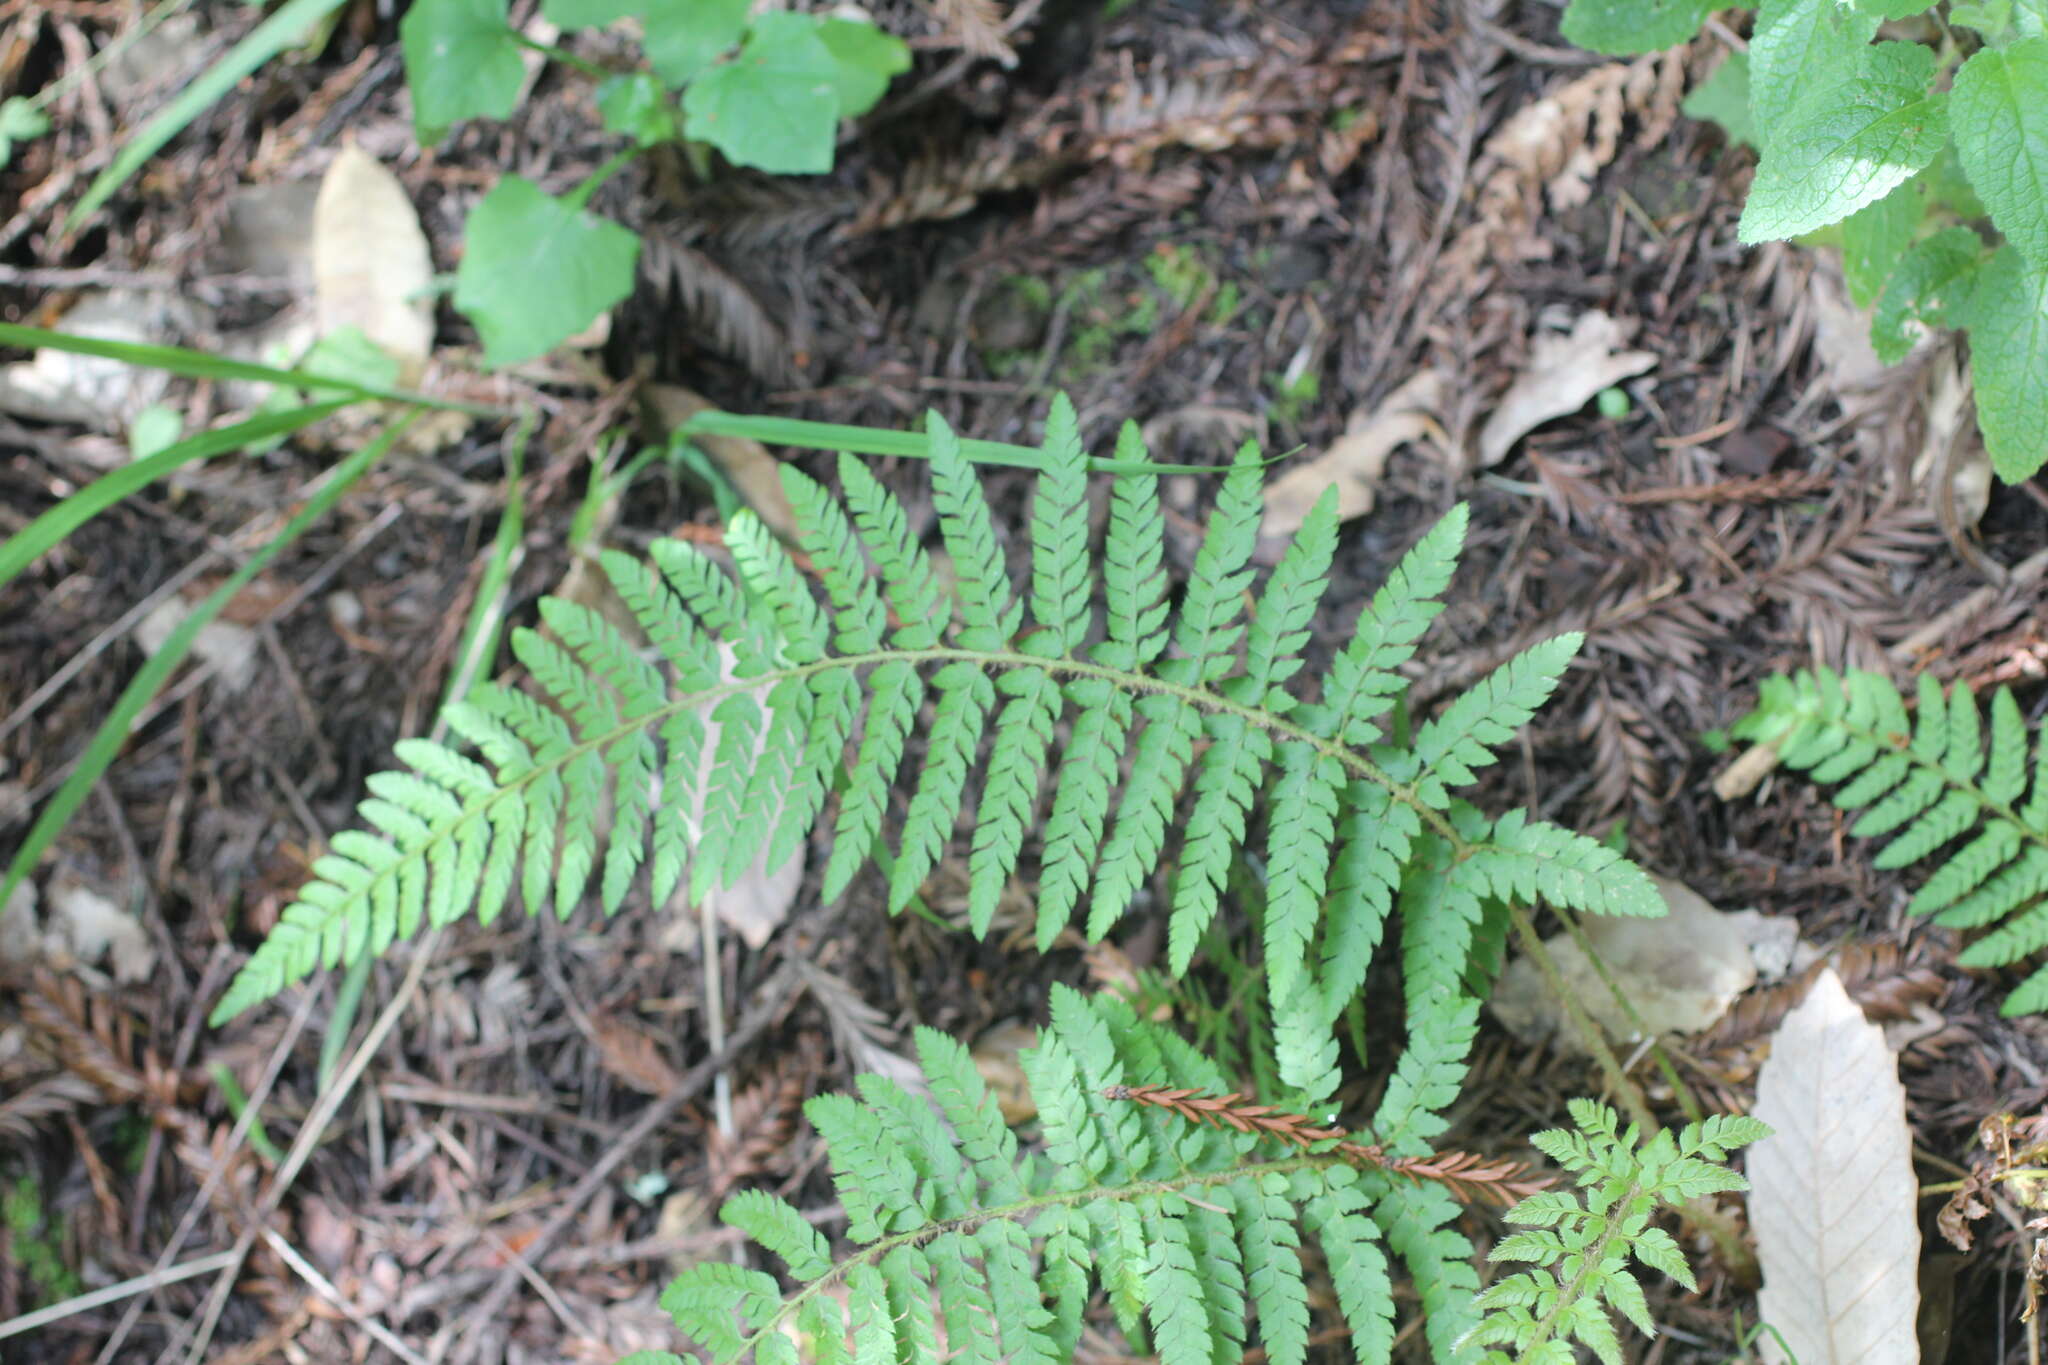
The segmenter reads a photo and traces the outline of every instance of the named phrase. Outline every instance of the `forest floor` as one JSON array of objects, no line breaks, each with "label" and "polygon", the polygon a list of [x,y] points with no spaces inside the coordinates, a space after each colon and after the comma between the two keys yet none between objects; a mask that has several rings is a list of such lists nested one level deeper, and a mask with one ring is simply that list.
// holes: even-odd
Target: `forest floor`
[{"label": "forest floor", "polygon": [[[919,61],[822,178],[774,180],[651,163],[606,185],[596,206],[646,235],[641,285],[598,346],[488,381],[545,414],[525,452],[523,537],[508,613],[520,623],[572,573],[571,527],[604,434],[686,389],[730,410],[902,428],[929,408],[967,435],[1032,444],[1053,393],[1069,393],[1098,454],[1134,419],[1159,460],[1216,466],[1246,437],[1348,491],[1324,633],[1343,631],[1401,553],[1457,500],[1472,506],[1469,552],[1418,657],[1413,705],[1430,708],[1537,638],[1583,630],[1579,663],[1472,800],[1627,839],[1632,857],[1719,907],[1790,919],[1894,1034],[1923,1181],[1950,1180],[1971,1158],[1983,1118],[2048,1102],[2048,1029],[1997,1015],[2005,981],[1956,967],[1954,937],[1903,914],[1912,883],[1878,871],[1821,792],[1785,777],[1726,800],[1713,787],[1733,756],[1708,743],[1748,708],[1762,677],[1817,662],[2015,687],[2034,716],[2047,637],[2037,580],[1991,581],[2042,546],[2048,508],[2039,488],[1994,486],[1977,516],[1947,347],[1878,367],[1826,249],[1738,246],[1735,223],[1754,157],[1678,107],[1727,51],[1721,38],[1625,63],[1573,51],[1542,0],[1049,3],[885,0],[875,16],[915,41]],[[756,1183],[820,1211],[832,1202],[801,1101],[901,1061],[916,1023],[969,1039],[993,1069],[1038,1022],[1049,980],[1155,989],[1156,925],[1094,949],[1074,935],[1041,957],[1007,917],[986,940],[885,912],[876,878],[821,906],[815,848],[800,882],[759,889],[747,928],[706,938],[694,913],[632,900],[620,915],[465,923],[376,967],[347,1038],[331,1030],[340,978],[321,978],[214,1031],[204,1015],[399,740],[430,728],[506,502],[506,427],[483,423],[378,469],[235,600],[220,651],[180,671],[36,875],[45,917],[82,890],[116,920],[107,957],[0,948],[0,1179],[15,1217],[0,1237],[0,1324],[49,1301],[255,1241],[219,1305],[220,1266],[0,1343],[7,1361],[330,1361],[411,1358],[598,1362],[675,1340],[655,1299],[672,1265],[730,1253],[712,1215],[725,1193]],[[396,170],[446,271],[468,206],[500,170],[564,190],[607,156],[582,83],[551,72],[509,122],[464,125],[430,153],[416,147],[393,21],[356,4],[321,51],[245,79],[74,233],[64,212],[135,127],[215,61],[257,14],[219,5],[167,25],[143,59],[78,84],[0,175],[0,320],[56,326],[111,309],[151,340],[205,348],[270,325],[300,295],[292,227],[348,139]],[[360,433],[325,426],[266,455],[210,461],[113,507],[0,592],[0,849],[16,845],[138,666],[160,611],[217,586]],[[0,406],[0,534],[126,459],[125,420],[161,399],[196,429],[235,402],[209,384],[98,377],[86,419]],[[2031,1239],[1995,1222],[1968,1257],[1942,1248],[1926,1201],[1929,1365],[2028,1360],[2018,1301]],[[1571,1048],[1518,1039],[1489,1016],[1450,1143],[1511,1156],[1601,1079]],[[0,0],[0,89],[53,82],[133,16],[105,0]],[[1761,1043],[1798,994],[1762,981],[1719,1028],[1668,1044],[1711,1104],[1748,1104]],[[720,503],[698,480],[654,474],[597,511],[602,545],[716,532]],[[1699,1294],[1655,1298],[1666,1333],[1632,1360],[1727,1361],[1752,1290],[1710,1270]],[[396,1022],[287,1188],[271,1178],[333,1071],[396,1001]],[[1213,482],[1169,480],[1169,568],[1186,573]],[[959,915],[966,855],[953,846],[925,891],[940,920]],[[221,1078],[260,1098],[268,1152],[235,1122]],[[1020,529],[1029,476],[992,470],[990,499]],[[919,467],[885,459],[873,467],[929,523]],[[1377,1057],[1351,1063],[1345,1113],[1371,1112]],[[763,452],[737,449],[719,467],[756,499]],[[1647,1057],[1633,1073],[1669,1118],[1675,1097]],[[299,1255],[349,1306],[336,1309],[284,1255]],[[1175,996],[1181,1023],[1227,1008]],[[444,307],[450,354],[473,338]],[[826,457],[777,451],[825,478]]]}]

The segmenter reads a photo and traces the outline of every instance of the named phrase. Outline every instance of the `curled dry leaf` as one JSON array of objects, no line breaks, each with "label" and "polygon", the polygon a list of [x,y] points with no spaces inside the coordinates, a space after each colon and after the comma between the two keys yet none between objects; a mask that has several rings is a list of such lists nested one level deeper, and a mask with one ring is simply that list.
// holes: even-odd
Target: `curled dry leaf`
[{"label": "curled dry leaf", "polygon": [[1263,563],[1275,563],[1304,519],[1327,488],[1336,487],[1339,520],[1355,518],[1371,510],[1389,456],[1401,445],[1429,436],[1443,446],[1449,444],[1437,422],[1447,380],[1440,370],[1424,370],[1411,377],[1373,408],[1355,411],[1343,435],[1320,455],[1290,469],[1267,487],[1256,556]]},{"label": "curled dry leaf", "polygon": [[147,980],[155,968],[156,952],[140,922],[108,897],[83,883],[57,880],[46,889],[47,915],[43,938],[43,953],[55,962],[66,954],[89,966],[105,958],[116,981],[126,985]]},{"label": "curled dry leaf", "polygon": [[[1917,1365],[1920,1354],[1915,1332],[1920,1244],[1910,1132],[1895,1057],[1831,969],[1822,971],[1803,1004],[1785,1018],[1760,1073],[1754,1115],[1775,1130],[1748,1153],[1749,1212],[1765,1280],[1758,1299],[1761,1318],[1776,1328],[1799,1365]],[[1767,1335],[1762,1345],[1767,1359],[1777,1363],[1787,1358]]]},{"label": "curled dry leaf", "polygon": [[1489,467],[1500,462],[1517,441],[1542,423],[1577,411],[1601,391],[1654,367],[1658,360],[1652,352],[1620,349],[1633,337],[1635,324],[1621,322],[1596,309],[1579,316],[1568,335],[1540,334],[1532,340],[1528,365],[1507,391],[1479,434],[1476,467]]},{"label": "curled dry leaf", "polygon": [[435,325],[429,291],[433,271],[430,251],[415,210],[402,184],[384,166],[351,142],[340,151],[324,177],[314,206],[311,249],[317,331],[325,336],[352,325],[399,363],[402,383],[416,380],[431,350]]},{"label": "curled dry leaf", "polygon": [[[782,487],[778,463],[760,443],[749,438],[721,436],[696,437],[694,443],[704,450],[763,523],[786,541],[794,541],[797,533],[795,513]],[[666,441],[669,433],[693,416],[716,406],[695,392],[675,385],[651,384],[642,389],[644,421],[659,430],[656,439]]]},{"label": "curled dry leaf", "polygon": [[1038,1030],[1018,1020],[995,1025],[979,1039],[971,1051],[973,1063],[999,1105],[1005,1123],[1012,1125],[1022,1124],[1036,1118],[1037,1112],[1021,1062],[1021,1053],[1037,1046]]}]

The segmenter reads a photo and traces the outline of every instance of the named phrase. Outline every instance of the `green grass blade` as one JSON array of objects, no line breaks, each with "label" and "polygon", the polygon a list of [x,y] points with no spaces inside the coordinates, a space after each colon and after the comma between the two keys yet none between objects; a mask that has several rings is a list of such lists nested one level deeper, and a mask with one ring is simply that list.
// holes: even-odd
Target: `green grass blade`
[{"label": "green grass blade", "polygon": [[[685,439],[693,435],[745,437],[767,444],[810,449],[843,451],[860,455],[929,459],[929,438],[924,432],[908,432],[776,417],[705,411],[692,416],[674,432]],[[998,442],[960,438],[958,445],[971,462],[1038,470],[1044,461],[1037,448]],[[1225,468],[1090,458],[1087,465],[1092,472],[1221,474]]]},{"label": "green grass blade", "polygon": [[155,655],[146,661],[117,700],[69,776],[41,813],[9,865],[0,893],[2,906],[59,834],[130,737],[131,725],[187,654],[200,631],[220,614],[231,599],[282,551],[330,511],[340,498],[390,450],[402,433],[418,415],[416,411],[396,420],[375,440],[334,467],[327,479],[279,534],[256,552],[178,626]]},{"label": "green grass blade", "polygon": [[73,232],[151,157],[198,116],[266,62],[303,41],[313,26],[342,5],[342,0],[291,0],[246,36],[217,63],[189,85],[173,101],[134,135],[90,186],[66,219],[64,233]]},{"label": "green grass blade", "polygon": [[0,322],[0,346],[34,350],[45,348],[115,360],[193,378],[273,383],[299,389],[347,394],[356,399],[376,399],[471,413],[483,417],[503,417],[511,414],[491,406],[441,398],[401,389],[387,389],[306,371],[235,360],[184,347],[124,342]]},{"label": "green grass blade", "polygon": [[49,509],[0,545],[0,587],[87,522],[111,506],[192,461],[204,459],[300,429],[335,413],[355,400],[343,399],[277,413],[262,414],[243,422],[199,434],[111,472]]}]

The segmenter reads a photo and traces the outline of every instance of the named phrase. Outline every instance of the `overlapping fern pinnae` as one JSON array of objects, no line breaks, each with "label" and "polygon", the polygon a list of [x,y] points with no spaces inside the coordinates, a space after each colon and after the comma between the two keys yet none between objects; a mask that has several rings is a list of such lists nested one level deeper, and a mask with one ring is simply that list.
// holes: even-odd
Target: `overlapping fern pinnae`
[{"label": "overlapping fern pinnae", "polygon": [[1537,1133],[1531,1141],[1572,1175],[1581,1192],[1548,1191],[1531,1196],[1506,1214],[1507,1222],[1529,1229],[1498,1242],[1489,1259],[1533,1263],[1540,1269],[1509,1274],[1488,1287],[1471,1306],[1486,1315],[1462,1345],[1511,1348],[1486,1350],[1479,1365],[1574,1365],[1574,1342],[1589,1348],[1604,1365],[1620,1365],[1623,1355],[1609,1309],[1617,1310],[1647,1336],[1656,1331],[1630,1258],[1696,1291],[1696,1281],[1676,1240],[1648,1220],[1660,1204],[1673,1207],[1703,1195],[1748,1189],[1746,1180],[1725,1167],[1730,1152],[1771,1135],[1768,1126],[1751,1117],[1718,1115],[1642,1142],[1636,1126],[1621,1132],[1615,1111],[1593,1101],[1575,1098],[1567,1103],[1575,1128]]},{"label": "overlapping fern pinnae", "polygon": [[[1111,931],[1180,845],[1167,893],[1169,970],[1181,974],[1218,911],[1229,872],[1249,851],[1264,866],[1263,959],[1286,1079],[1314,1103],[1336,1083],[1328,1027],[1358,988],[1396,900],[1450,918],[1407,937],[1411,958],[1443,957],[1435,976],[1455,983],[1484,905],[1538,895],[1599,913],[1661,915],[1662,901],[1641,871],[1589,839],[1515,814],[1495,824],[1455,797],[1550,693],[1579,641],[1561,636],[1517,656],[1395,745],[1388,730],[1409,662],[1456,564],[1467,516],[1458,506],[1414,545],[1312,684],[1303,685],[1303,651],[1328,578],[1339,527],[1332,496],[1319,502],[1263,584],[1250,562],[1262,510],[1260,456],[1248,445],[1231,465],[1177,608],[1162,564],[1165,519],[1135,426],[1125,426],[1100,551],[1091,551],[1089,473],[1073,408],[1062,398],[1050,410],[1029,529],[1029,579],[1016,585],[974,472],[943,420],[929,418],[932,492],[956,591],[948,592],[899,501],[856,459],[841,457],[838,499],[794,468],[783,471],[812,575],[751,515],[735,517],[726,538],[736,575],[685,542],[657,541],[644,560],[613,552],[603,563],[644,642],[585,606],[550,600],[540,609],[545,630],[515,631],[511,647],[546,702],[508,685],[481,686],[446,719],[480,758],[420,739],[398,746],[408,771],[373,778],[362,829],[342,834],[215,1011],[225,1019],[314,970],[377,953],[426,924],[499,913],[516,891],[528,910],[572,911],[589,888],[613,912],[644,874],[655,900],[732,881],[764,851],[779,861],[833,820],[822,890],[835,898],[883,851],[892,910],[911,899],[968,812],[969,921],[981,933],[1035,841],[1038,941],[1048,945],[1084,906],[1091,937]],[[1424,1029],[1441,1052],[1470,1030],[1446,1014]],[[913,732],[928,712],[921,762],[905,770]]]},{"label": "overlapping fern pinnae", "polygon": [[1185,1043],[1116,1000],[1056,989],[1051,1024],[1025,1062],[1045,1139],[1044,1157],[1021,1157],[965,1047],[935,1031],[920,1030],[916,1042],[931,1101],[873,1075],[860,1078],[860,1097],[820,1096],[805,1107],[826,1144],[851,1246],[839,1259],[797,1209],[756,1191],[734,1197],[720,1215],[781,1259],[792,1287],[767,1272],[710,1261],[683,1272],[661,1301],[714,1363],[746,1359],[792,1365],[800,1358],[791,1322],[821,1361],[911,1365],[927,1363],[1071,1360],[1091,1297],[1101,1289],[1127,1340],[1170,1365],[1207,1365],[1236,1360],[1256,1341],[1276,1365],[1303,1365],[1314,1322],[1301,1247],[1319,1246],[1356,1359],[1366,1365],[1388,1362],[1395,1337],[1393,1275],[1397,1261],[1417,1280],[1432,1336],[1471,1329],[1472,1245],[1449,1224],[1457,1211],[1442,1187],[1361,1172],[1327,1142],[1261,1154],[1258,1134],[1200,1126],[1163,1107],[1105,1101],[1107,1093],[1157,1094],[1168,1075],[1214,1090],[1223,1078]]},{"label": "overlapping fern pinnae", "polygon": [[[1765,680],[1756,709],[1731,729],[1734,737],[1778,744],[1780,761],[1822,783],[1844,783],[1832,796],[1837,808],[1862,811],[1850,834],[1890,840],[1873,861],[1878,868],[1901,868],[1943,855],[1908,907],[1947,926],[1967,929],[2000,926],[1964,949],[1957,960],[1967,967],[2003,967],[2048,947],[2048,728],[2044,728],[2030,769],[2027,726],[2009,689],[2002,687],[1990,698],[1988,735],[1978,697],[1960,682],[1946,695],[1930,674],[1920,674],[1915,716],[1889,678],[1858,670],[1839,675],[1826,669]],[[2002,1008],[2008,1016],[2048,1010],[2048,966],[2042,966],[2013,991]]]}]

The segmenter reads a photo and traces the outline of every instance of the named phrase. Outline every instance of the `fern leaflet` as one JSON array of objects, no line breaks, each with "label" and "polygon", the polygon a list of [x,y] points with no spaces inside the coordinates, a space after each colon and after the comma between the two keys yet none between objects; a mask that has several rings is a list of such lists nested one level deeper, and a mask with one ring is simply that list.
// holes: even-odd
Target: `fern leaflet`
[{"label": "fern leaflet", "polygon": [[[1912,899],[1908,910],[1956,928],[1998,927],[1964,949],[1957,960],[1966,967],[1989,968],[2010,964],[2048,947],[2048,730],[2042,729],[2029,778],[2027,726],[2008,688],[1992,696],[1987,737],[1978,699],[1967,685],[1957,684],[1946,697],[1930,675],[1921,674],[1914,712],[1887,677],[1859,670],[1840,675],[1826,669],[1765,680],[1756,708],[1730,730],[1735,737],[1777,744],[1781,761],[1820,782],[1844,784],[1832,796],[1837,808],[1863,812],[1849,831],[1859,837],[1890,838],[1873,861],[1879,868],[1901,868],[1927,859],[1956,841]],[[2006,1016],[2048,1011],[2048,965],[2034,970],[2005,1000]]]}]

